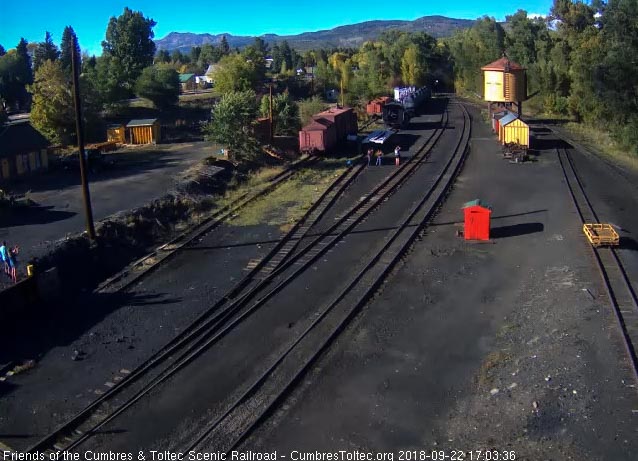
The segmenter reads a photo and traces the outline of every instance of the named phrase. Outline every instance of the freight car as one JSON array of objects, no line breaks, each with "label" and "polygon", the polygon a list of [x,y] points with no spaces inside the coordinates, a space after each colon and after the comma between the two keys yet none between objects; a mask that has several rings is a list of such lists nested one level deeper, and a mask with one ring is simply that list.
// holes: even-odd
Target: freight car
[{"label": "freight car", "polygon": [[381,116],[383,111],[384,106],[392,100],[389,96],[383,96],[370,101],[366,106],[366,114],[374,116]]},{"label": "freight car", "polygon": [[345,141],[348,135],[356,135],[358,131],[358,127],[356,114],[352,108],[341,108],[337,107],[319,113],[313,116],[313,120],[307,125],[303,127],[299,134],[300,151],[305,152],[329,152],[340,142]]}]

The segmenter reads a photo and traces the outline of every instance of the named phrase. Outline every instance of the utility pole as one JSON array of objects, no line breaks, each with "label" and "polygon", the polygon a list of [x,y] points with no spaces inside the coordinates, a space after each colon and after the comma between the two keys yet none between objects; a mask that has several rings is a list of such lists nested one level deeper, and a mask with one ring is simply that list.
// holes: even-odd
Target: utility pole
[{"label": "utility pole", "polygon": [[83,124],[79,86],[79,69],[77,68],[76,43],[76,37],[71,43],[72,72],[73,76],[74,102],[76,121],[76,132],[77,136],[80,160],[81,183],[85,211],[86,229],[90,240],[95,240],[96,237],[91,204],[90,193],[88,185],[87,168],[84,145]]},{"label": "utility pole", "polygon": [[273,141],[274,136],[273,117],[273,104],[272,85],[273,87],[272,81],[269,85],[269,110],[270,140],[271,144]]},{"label": "utility pole", "polygon": [[341,101],[341,107],[345,107],[344,100],[343,83],[343,77],[342,75],[340,82]]}]

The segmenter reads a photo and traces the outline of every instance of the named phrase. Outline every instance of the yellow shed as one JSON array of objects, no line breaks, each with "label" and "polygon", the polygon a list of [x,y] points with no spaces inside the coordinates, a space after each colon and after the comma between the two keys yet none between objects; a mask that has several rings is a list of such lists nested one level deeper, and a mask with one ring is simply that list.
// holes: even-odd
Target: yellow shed
[{"label": "yellow shed", "polygon": [[114,142],[122,144],[126,143],[126,127],[122,124],[117,125],[109,125],[107,128],[107,142]]},{"label": "yellow shed", "polygon": [[128,139],[130,144],[157,144],[160,140],[160,125],[158,119],[141,119],[137,120],[131,120],[126,126],[128,133]]},{"label": "yellow shed", "polygon": [[515,143],[530,148],[530,136],[529,125],[519,118],[516,118],[503,125],[501,129],[502,133],[500,138],[502,143]]}]

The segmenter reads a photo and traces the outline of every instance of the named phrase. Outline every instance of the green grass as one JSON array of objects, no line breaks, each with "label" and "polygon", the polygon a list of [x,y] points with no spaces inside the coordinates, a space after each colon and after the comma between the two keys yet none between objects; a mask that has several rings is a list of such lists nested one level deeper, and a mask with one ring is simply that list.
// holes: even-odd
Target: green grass
[{"label": "green grass", "polygon": [[613,140],[609,133],[588,125],[570,122],[563,126],[573,138],[581,144],[617,161],[624,166],[632,169],[638,172],[638,158],[629,151],[621,147],[617,142]]},{"label": "green grass", "polygon": [[230,223],[236,226],[246,226],[264,224],[279,226],[283,232],[288,230],[295,222],[299,220],[310,207],[338,176],[343,172],[344,168],[336,165],[333,167],[301,170],[270,193],[251,204],[241,211]]}]

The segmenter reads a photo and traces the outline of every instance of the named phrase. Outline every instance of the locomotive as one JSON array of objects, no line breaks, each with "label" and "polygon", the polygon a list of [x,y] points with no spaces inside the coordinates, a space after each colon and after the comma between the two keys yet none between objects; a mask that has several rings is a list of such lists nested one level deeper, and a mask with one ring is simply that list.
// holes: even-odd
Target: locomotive
[{"label": "locomotive", "polygon": [[426,86],[418,89],[414,87],[396,87],[394,90],[394,101],[386,103],[383,107],[382,117],[386,126],[400,128],[407,126],[411,117],[417,115],[417,110],[425,101],[431,97],[431,91]]}]

